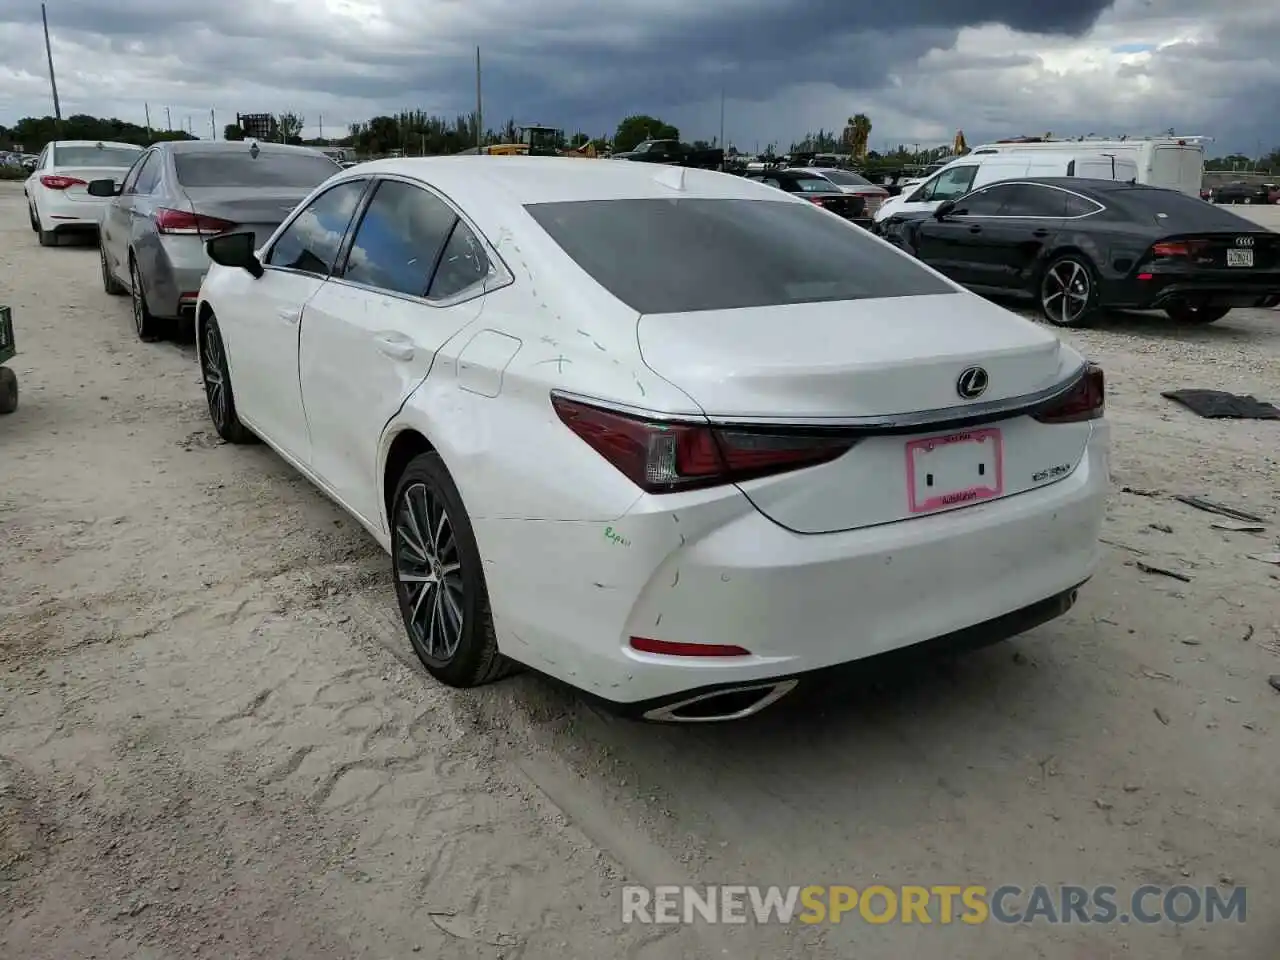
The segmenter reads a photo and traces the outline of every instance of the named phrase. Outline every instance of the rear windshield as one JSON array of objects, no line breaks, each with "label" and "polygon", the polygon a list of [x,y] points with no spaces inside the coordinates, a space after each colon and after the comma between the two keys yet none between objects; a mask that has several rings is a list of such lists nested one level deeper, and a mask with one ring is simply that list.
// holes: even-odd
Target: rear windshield
[{"label": "rear windshield", "polygon": [[642,315],[734,309],[804,303],[953,293],[956,289],[908,257],[879,242],[862,230],[808,204],[788,200],[692,199],[641,199],[540,203],[525,206],[532,217],[580,267],[611,294]]},{"label": "rear windshield", "polygon": [[198,188],[211,187],[266,187],[313,188],[341,170],[339,165],[323,155],[301,153],[262,151],[255,157],[247,151],[231,151],[176,153],[174,159],[177,180],[185,187]]},{"label": "rear windshield", "polygon": [[1209,229],[1230,230],[1248,226],[1240,223],[1235,215],[1221,208],[1176,190],[1139,186],[1109,191],[1103,199],[1115,202],[1135,215],[1153,218],[1159,223],[1175,229]]},{"label": "rear windshield", "polygon": [[799,192],[833,192],[839,189],[830,181],[821,177],[814,176],[812,177],[794,177],[790,178],[795,184]]},{"label": "rear windshield", "polygon": [[115,167],[126,168],[132,166],[142,152],[141,148],[129,149],[125,147],[81,145],[55,146],[53,150],[52,165],[59,167]]},{"label": "rear windshield", "polygon": [[833,171],[825,171],[822,175],[835,184],[851,186],[870,185],[870,181],[856,174],[843,171]]}]

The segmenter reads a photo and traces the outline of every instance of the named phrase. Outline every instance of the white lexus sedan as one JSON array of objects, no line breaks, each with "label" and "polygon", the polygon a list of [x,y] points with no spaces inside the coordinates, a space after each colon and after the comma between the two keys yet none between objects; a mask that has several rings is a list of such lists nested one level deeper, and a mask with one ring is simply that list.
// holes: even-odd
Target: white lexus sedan
[{"label": "white lexus sedan", "polygon": [[1046,330],[968,292],[895,248],[812,204],[750,180],[708,171],[554,158],[452,157],[377,161],[339,173],[313,192],[259,250],[249,233],[226,233],[207,242],[212,261],[197,308],[199,358],[214,426],[232,444],[260,437],[361,523],[389,553],[408,640],[432,676],[457,687],[486,683],[519,663],[553,676],[629,713],[675,722],[746,717],[837,665],[932,641],[959,646],[1008,638],[1065,612],[1096,565],[1108,475],[1103,373]]}]

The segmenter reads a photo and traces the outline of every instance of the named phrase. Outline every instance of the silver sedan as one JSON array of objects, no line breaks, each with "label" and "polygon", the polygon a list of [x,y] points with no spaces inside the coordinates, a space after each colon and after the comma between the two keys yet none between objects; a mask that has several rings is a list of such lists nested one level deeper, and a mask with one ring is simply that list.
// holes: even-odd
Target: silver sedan
[{"label": "silver sedan", "polygon": [[176,141],[155,144],[144,153],[118,184],[111,180],[95,180],[89,186],[90,194],[112,198],[103,211],[99,234],[102,278],[106,292],[116,295],[132,294],[136,330],[141,340],[157,340],[179,322],[192,320],[201,284],[210,264],[204,241],[226,230],[252,230],[262,244],[303,198],[342,167],[319,151],[303,147],[245,141],[224,142]]}]

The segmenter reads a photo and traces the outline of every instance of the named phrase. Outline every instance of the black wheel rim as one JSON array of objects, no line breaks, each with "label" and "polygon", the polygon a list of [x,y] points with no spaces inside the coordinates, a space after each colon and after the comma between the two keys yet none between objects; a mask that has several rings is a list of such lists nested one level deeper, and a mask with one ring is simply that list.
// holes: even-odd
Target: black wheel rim
[{"label": "black wheel rim", "polygon": [[431,661],[446,662],[456,654],[463,636],[465,595],[457,543],[447,510],[439,497],[424,484],[416,483],[407,487],[401,495],[395,512],[393,535],[393,559],[399,593],[411,641],[421,654]]},{"label": "black wheel rim", "polygon": [[1046,316],[1063,325],[1069,325],[1077,321],[1087,310],[1091,295],[1091,282],[1088,271],[1084,266],[1073,260],[1065,260],[1053,266],[1046,275],[1042,287],[1042,307]]},{"label": "black wheel rim", "polygon": [[221,430],[226,426],[228,409],[227,385],[224,373],[223,351],[219,333],[216,326],[211,322],[206,325],[202,355],[202,370],[208,405],[211,417],[217,429]]},{"label": "black wheel rim", "polygon": [[141,337],[144,331],[145,305],[140,276],[136,266],[131,266],[132,303],[136,330]]}]

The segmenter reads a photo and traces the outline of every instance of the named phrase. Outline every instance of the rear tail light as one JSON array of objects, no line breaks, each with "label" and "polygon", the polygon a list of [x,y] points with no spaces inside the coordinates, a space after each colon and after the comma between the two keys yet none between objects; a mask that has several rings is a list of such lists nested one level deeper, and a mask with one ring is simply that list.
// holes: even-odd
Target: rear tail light
[{"label": "rear tail light", "polygon": [[194,235],[211,236],[235,227],[235,223],[221,219],[168,208],[161,208],[157,210],[155,219],[157,230],[160,234],[179,235]]},{"label": "rear tail light", "polygon": [[43,186],[49,189],[56,190],[64,190],[76,186],[87,186],[86,181],[75,177],[61,175],[47,174],[40,177],[40,181]]},{"label": "rear tail light", "polygon": [[1151,256],[1155,258],[1179,258],[1193,256],[1202,252],[1209,247],[1208,241],[1196,240],[1189,241],[1167,241],[1154,244],[1151,251]]},{"label": "rear tail light", "polygon": [[1074,423],[1101,418],[1105,412],[1105,377],[1101,367],[1091,363],[1086,368],[1084,375],[1071,391],[1057,399],[1053,403],[1034,414],[1036,420],[1048,424]]},{"label": "rear tail light", "polygon": [[655,494],[727,484],[829,462],[847,452],[857,442],[854,438],[742,426],[713,426],[708,423],[671,422],[614,412],[553,393],[552,404],[563,423],[642,490]]},{"label": "rear tail light", "polygon": [[630,647],[640,652],[671,656],[694,657],[732,657],[751,656],[750,651],[742,647],[735,645],[677,642],[666,641],[642,637],[630,637]]}]

